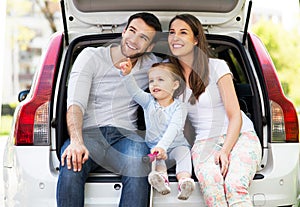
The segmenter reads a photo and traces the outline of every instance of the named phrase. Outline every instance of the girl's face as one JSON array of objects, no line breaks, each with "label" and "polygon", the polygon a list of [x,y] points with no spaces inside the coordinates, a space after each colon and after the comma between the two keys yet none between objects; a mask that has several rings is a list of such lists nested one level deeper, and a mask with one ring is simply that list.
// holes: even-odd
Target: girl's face
[{"label": "girl's face", "polygon": [[166,69],[159,67],[154,67],[156,68],[151,68],[149,72],[149,86],[150,92],[154,98],[158,101],[163,100],[173,99],[173,94],[175,90],[179,87],[179,81],[174,80],[174,78],[171,73],[171,72]]},{"label": "girl's face", "polygon": [[191,28],[187,23],[182,20],[178,19],[175,19],[170,26],[168,38],[168,41],[170,49],[173,55],[177,57],[182,57],[186,56],[193,55],[193,49],[195,45],[197,45],[198,42],[194,35],[194,34]]}]

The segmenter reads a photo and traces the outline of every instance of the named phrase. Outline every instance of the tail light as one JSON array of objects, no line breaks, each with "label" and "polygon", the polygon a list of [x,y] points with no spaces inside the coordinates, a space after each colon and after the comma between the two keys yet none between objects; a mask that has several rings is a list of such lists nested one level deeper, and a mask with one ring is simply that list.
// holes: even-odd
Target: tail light
[{"label": "tail light", "polygon": [[35,145],[39,145],[50,144],[49,139],[50,134],[49,133],[49,122],[50,124],[49,115],[49,102],[46,102],[39,107],[38,107],[35,113],[34,122],[34,143]]},{"label": "tail light", "polygon": [[250,38],[259,61],[261,67],[271,103],[271,108],[272,112],[271,116],[272,126],[272,133],[271,142],[299,142],[299,126],[297,114],[296,110],[292,102],[287,99],[284,94],[280,83],[277,76],[275,67],[267,51],[262,43],[256,35],[249,34]]},{"label": "tail light", "polygon": [[14,138],[16,145],[50,145],[50,128],[49,111],[53,84],[58,65],[61,52],[63,36],[60,34],[57,35],[53,36],[49,43],[48,49],[45,54],[42,65],[40,69],[36,75],[35,79],[31,88],[31,97],[28,97],[24,102],[18,109],[15,119],[15,123]]},{"label": "tail light", "polygon": [[284,141],[286,136],[285,129],[284,114],[282,109],[279,104],[276,103],[271,101],[271,109],[272,113],[271,114],[272,118],[271,122],[272,136],[272,141],[275,142],[282,142]]}]

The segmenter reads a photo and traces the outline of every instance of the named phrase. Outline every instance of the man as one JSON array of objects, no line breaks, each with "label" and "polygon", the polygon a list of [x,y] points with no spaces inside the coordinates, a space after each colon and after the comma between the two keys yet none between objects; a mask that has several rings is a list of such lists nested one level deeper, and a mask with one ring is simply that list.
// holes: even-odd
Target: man
[{"label": "man", "polygon": [[67,111],[67,125],[70,137],[62,146],[61,165],[57,187],[57,205],[69,207],[84,206],[84,186],[89,173],[99,165],[122,175],[122,192],[119,207],[144,207],[148,205],[148,197],[149,189],[147,178],[149,171],[149,166],[142,162],[142,157],[147,154],[149,150],[141,137],[135,134],[136,126],[136,114],[137,104],[134,102],[121,82],[119,63],[130,58],[134,65],[133,71],[138,84],[142,88],[146,88],[148,84],[147,77],[147,71],[153,63],[161,61],[156,57],[149,53],[152,49],[157,38],[157,33],[162,31],[159,20],[151,13],[138,13],[131,16],[124,31],[119,45],[111,45],[107,47],[87,48],[80,53],[73,66],[70,76],[68,88]]}]

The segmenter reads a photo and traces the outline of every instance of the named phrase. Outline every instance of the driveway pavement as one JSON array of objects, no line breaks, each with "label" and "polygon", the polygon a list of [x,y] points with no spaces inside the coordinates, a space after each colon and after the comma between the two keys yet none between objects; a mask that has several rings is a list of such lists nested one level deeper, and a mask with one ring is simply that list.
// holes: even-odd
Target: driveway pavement
[{"label": "driveway pavement", "polygon": [[7,138],[6,136],[0,136],[0,207],[3,207],[4,205],[4,191],[3,186],[4,188],[3,179],[3,156],[4,148]]}]

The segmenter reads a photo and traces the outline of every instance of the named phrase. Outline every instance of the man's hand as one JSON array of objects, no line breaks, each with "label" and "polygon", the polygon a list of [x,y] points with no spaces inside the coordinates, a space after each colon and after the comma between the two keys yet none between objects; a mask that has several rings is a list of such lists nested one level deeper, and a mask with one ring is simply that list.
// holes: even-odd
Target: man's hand
[{"label": "man's hand", "polygon": [[72,169],[73,166],[73,172],[80,171],[81,171],[82,167],[83,164],[87,161],[89,156],[89,152],[83,143],[74,142],[71,142],[69,146],[66,148],[61,157],[61,165],[64,166],[65,164],[65,158],[68,169]]},{"label": "man's hand", "polygon": [[165,150],[162,148],[158,147],[154,147],[151,151],[152,155],[154,152],[157,152],[157,156],[156,157],[157,159],[161,159],[166,160],[167,159],[167,155]]},{"label": "man's hand", "polygon": [[122,73],[124,76],[129,74],[131,72],[132,68],[132,63],[130,59],[131,58],[127,58],[127,61],[121,62],[120,65],[120,69],[122,72]]}]

